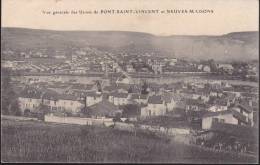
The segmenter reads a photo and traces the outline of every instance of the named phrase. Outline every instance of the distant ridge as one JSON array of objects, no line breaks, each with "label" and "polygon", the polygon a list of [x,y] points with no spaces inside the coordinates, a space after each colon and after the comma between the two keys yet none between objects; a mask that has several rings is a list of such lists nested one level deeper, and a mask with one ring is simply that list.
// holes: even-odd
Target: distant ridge
[{"label": "distant ridge", "polygon": [[142,32],[120,31],[67,31],[45,30],[37,29],[15,28],[5,27],[1,29],[2,35],[1,41],[4,46],[18,49],[35,48],[40,48],[44,47],[51,48],[63,48],[69,45],[80,46],[91,46],[99,48],[103,50],[117,52],[134,53],[155,52],[156,55],[161,56],[165,55],[196,60],[214,59],[220,61],[245,60],[259,60],[258,53],[259,31],[234,32],[217,36],[215,35],[200,35],[196,36],[192,35],[182,35],[160,36]]}]

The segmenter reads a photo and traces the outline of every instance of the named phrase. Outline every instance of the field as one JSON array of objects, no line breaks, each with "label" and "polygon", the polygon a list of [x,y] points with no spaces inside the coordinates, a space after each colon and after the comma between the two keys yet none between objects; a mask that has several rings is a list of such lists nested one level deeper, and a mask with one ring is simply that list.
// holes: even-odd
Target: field
[{"label": "field", "polygon": [[202,151],[197,148],[188,146],[153,136],[149,136],[145,134],[136,134],[122,131],[114,130],[111,128],[105,128],[86,126],[50,124],[34,121],[21,121],[3,120],[1,122],[2,127],[1,142],[1,161],[4,162],[122,162],[120,163],[129,162],[135,163],[142,162],[170,162],[175,163],[179,162],[186,163],[233,163],[237,162],[252,163],[257,161],[252,158],[240,157],[233,157],[229,155],[221,153],[214,153],[206,151]]}]

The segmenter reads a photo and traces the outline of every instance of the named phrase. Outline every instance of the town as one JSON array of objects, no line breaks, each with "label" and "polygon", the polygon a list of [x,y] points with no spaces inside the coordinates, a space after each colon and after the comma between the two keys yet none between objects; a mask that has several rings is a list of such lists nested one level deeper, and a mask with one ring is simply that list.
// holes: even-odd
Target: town
[{"label": "town", "polygon": [[12,101],[1,115],[15,115],[36,118],[48,122],[86,124],[95,120],[110,121],[104,124],[112,125],[117,122],[122,124],[122,129],[128,129],[128,125],[135,124],[145,126],[174,129],[173,134],[182,136],[179,140],[185,143],[232,152],[253,154],[257,152],[254,136],[258,123],[258,112],[259,108],[258,87],[257,83],[259,79],[258,61],[246,62],[217,62],[212,59],[194,61],[165,56],[159,56],[154,53],[145,53],[133,54],[122,52],[117,54],[101,50],[94,47],[73,47],[55,50],[46,48],[37,49],[16,50],[6,47],[2,51],[1,67],[2,71],[9,81],[2,81],[2,95],[8,95],[9,90],[13,90]]}]

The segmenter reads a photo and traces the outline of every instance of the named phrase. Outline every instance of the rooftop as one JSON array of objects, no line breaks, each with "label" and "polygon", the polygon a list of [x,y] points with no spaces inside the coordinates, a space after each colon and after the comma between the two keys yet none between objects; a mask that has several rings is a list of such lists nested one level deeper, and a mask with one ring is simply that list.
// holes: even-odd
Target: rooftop
[{"label": "rooftop", "polygon": [[198,100],[194,99],[186,99],[185,103],[186,101],[186,105],[194,105],[202,107],[203,107],[207,106],[202,102]]},{"label": "rooftop", "polygon": [[120,98],[127,98],[128,97],[128,93],[122,93],[114,92],[116,93],[112,93],[109,95],[115,97]]},{"label": "rooftop", "polygon": [[24,88],[20,93],[19,96],[24,98],[28,98],[41,99],[42,93],[41,91],[35,88],[29,87]]},{"label": "rooftop", "polygon": [[163,101],[161,96],[159,96],[153,95],[155,96],[150,96],[148,99],[148,103],[151,104],[163,104]]},{"label": "rooftop", "polygon": [[71,87],[72,90],[84,90],[82,91],[87,90],[92,90],[94,85],[95,84],[73,84]]},{"label": "rooftop", "polygon": [[90,111],[90,115],[101,116],[113,115],[115,113],[120,111],[118,107],[106,100],[104,100],[100,102],[89,107]]},{"label": "rooftop", "polygon": [[250,108],[250,106],[246,104],[243,104],[239,103],[241,104],[236,104],[235,107],[239,107],[246,111],[246,112],[251,113],[253,110],[251,106]]}]

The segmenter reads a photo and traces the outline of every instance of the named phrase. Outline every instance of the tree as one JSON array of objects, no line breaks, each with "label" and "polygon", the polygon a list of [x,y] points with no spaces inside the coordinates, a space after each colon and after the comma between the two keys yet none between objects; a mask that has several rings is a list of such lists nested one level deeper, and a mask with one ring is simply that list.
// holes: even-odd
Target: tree
[{"label": "tree", "polygon": [[1,74],[1,92],[2,96],[1,101],[1,114],[8,115],[20,115],[20,111],[19,107],[18,100],[16,93],[14,91],[13,87],[10,82],[11,82],[11,74],[10,70],[3,68],[2,67]]},{"label": "tree", "polygon": [[128,90],[128,93],[132,93],[133,91],[133,87],[131,85]]},{"label": "tree", "polygon": [[140,107],[138,105],[132,104],[128,104],[126,105],[125,105],[122,107],[123,111],[122,115],[125,117],[135,117],[140,115]]},{"label": "tree", "polygon": [[217,66],[214,60],[213,59],[209,59],[211,60],[208,60],[208,63],[212,72],[216,72],[218,70],[217,67]]},{"label": "tree", "polygon": [[148,85],[146,81],[144,81],[144,84],[143,82],[141,93],[144,94],[148,94],[148,90],[146,89],[148,89]]},{"label": "tree", "polygon": [[102,92],[102,89],[100,81],[97,80],[96,82],[97,90],[98,92]]}]

